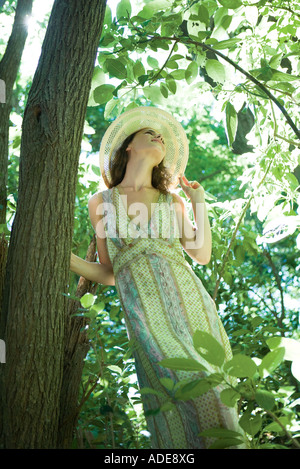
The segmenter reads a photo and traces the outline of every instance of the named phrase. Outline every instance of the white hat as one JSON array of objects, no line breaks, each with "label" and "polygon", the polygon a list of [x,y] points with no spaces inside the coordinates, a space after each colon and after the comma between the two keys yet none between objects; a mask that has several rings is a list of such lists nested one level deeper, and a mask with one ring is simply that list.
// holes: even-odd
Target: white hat
[{"label": "white hat", "polygon": [[169,113],[161,109],[151,106],[132,108],[125,112],[115,119],[106,131],[102,139],[99,155],[100,159],[100,168],[102,176],[107,187],[111,181],[110,168],[113,160],[117,151],[127,137],[138,130],[148,127],[160,132],[164,140],[166,152],[163,163],[173,177],[173,183],[178,183],[177,179],[179,175],[183,175],[186,167],[189,153],[189,146],[185,131],[180,123]]}]

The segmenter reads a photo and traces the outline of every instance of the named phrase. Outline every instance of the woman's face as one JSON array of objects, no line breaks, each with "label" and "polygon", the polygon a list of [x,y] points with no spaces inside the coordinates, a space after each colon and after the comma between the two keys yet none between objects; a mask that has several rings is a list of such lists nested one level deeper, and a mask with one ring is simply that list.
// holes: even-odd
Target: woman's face
[{"label": "woman's face", "polygon": [[155,164],[153,165],[158,165],[163,159],[165,157],[166,151],[165,143],[163,137],[159,132],[152,128],[146,128],[137,132],[132,141],[128,146],[126,150],[133,150],[139,154],[143,153],[148,155],[155,160]]}]

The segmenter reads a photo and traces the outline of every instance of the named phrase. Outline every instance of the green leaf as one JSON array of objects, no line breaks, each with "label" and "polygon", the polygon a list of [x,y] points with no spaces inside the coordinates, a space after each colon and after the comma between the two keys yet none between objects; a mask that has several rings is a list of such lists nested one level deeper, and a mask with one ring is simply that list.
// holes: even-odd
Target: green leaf
[{"label": "green leaf", "polygon": [[231,48],[239,42],[240,42],[240,39],[236,38],[232,38],[227,40],[226,40],[215,43],[212,45],[213,49],[220,50],[225,49],[229,49]]},{"label": "green leaf", "polygon": [[204,5],[200,5],[198,8],[198,17],[200,21],[205,23],[207,27],[210,23],[210,16],[209,12],[205,6]]},{"label": "green leaf", "polygon": [[168,96],[168,90],[165,84],[161,82],[160,85],[160,89],[161,93],[164,97],[165,98],[169,97]]},{"label": "green leaf", "polygon": [[105,74],[103,70],[98,66],[97,65],[94,69],[92,81],[92,87],[95,88],[97,87],[95,86],[101,86],[99,85],[105,84]]},{"label": "green leaf", "polygon": [[218,60],[208,59],[206,62],[205,66],[207,74],[216,82],[219,83],[224,83],[225,81],[226,74],[225,72],[225,68]]},{"label": "green leaf", "polygon": [[119,367],[115,365],[110,365],[106,367],[108,368],[108,369],[119,374],[123,373],[122,372],[122,369]]},{"label": "green leaf", "polygon": [[221,391],[220,396],[221,400],[226,406],[231,407],[235,407],[235,406],[237,402],[240,398],[241,397],[239,393],[234,390],[230,388],[229,388]]},{"label": "green leaf", "polygon": [[159,104],[161,104],[163,100],[164,99],[159,87],[157,86],[152,86],[147,86],[143,88],[143,92],[146,98],[150,100],[154,105]]},{"label": "green leaf", "polygon": [[127,73],[126,68],[122,62],[120,60],[116,59],[108,59],[105,61],[105,65],[111,77],[115,77],[121,79],[125,78],[127,77]]},{"label": "green leaf", "polygon": [[277,336],[267,339],[266,342],[271,351],[279,347],[284,347],[285,351],[284,355],[284,359],[289,361],[300,360],[300,342],[294,339]]},{"label": "green leaf", "polygon": [[150,56],[147,57],[147,62],[151,68],[155,69],[159,68],[159,64],[158,60]]},{"label": "green leaf", "polygon": [[221,367],[225,359],[225,352],[223,348],[219,342],[210,334],[203,331],[197,330],[193,336],[193,343],[195,348],[200,355],[208,362],[212,364]]},{"label": "green leaf", "polygon": [[174,383],[172,379],[165,377],[161,378],[159,380],[164,387],[170,391],[174,388]]},{"label": "green leaf", "polygon": [[214,428],[208,429],[200,433],[199,436],[209,437],[216,438],[241,438],[242,436],[241,434],[232,430],[230,430],[226,428],[222,428],[216,427],[218,428]]},{"label": "green leaf", "polygon": [[234,446],[237,446],[244,443],[243,439],[243,435],[237,432],[224,428],[214,428],[203,431],[198,435],[201,436],[211,438],[218,438],[208,449],[222,449]]},{"label": "green leaf", "polygon": [[264,378],[268,376],[281,364],[284,359],[285,350],[282,346],[270,352],[263,358],[261,363],[259,366],[259,372],[261,377]]},{"label": "green leaf", "polygon": [[171,402],[172,401],[168,401],[164,403],[163,403],[161,407],[160,406],[160,411],[163,412],[169,411],[173,409],[175,406],[176,405]]},{"label": "green leaf", "polygon": [[228,16],[228,9],[224,7],[219,7],[221,8],[217,8],[214,14],[214,22],[215,28],[219,27],[220,26],[222,22],[224,17]]},{"label": "green leaf", "polygon": [[131,2],[128,0],[121,0],[118,4],[116,10],[117,18],[118,20],[123,17],[127,18],[129,14],[130,17],[131,15]]},{"label": "green leaf", "polygon": [[145,69],[141,61],[139,60],[134,64],[133,69],[134,76],[137,80],[140,76],[145,75]]},{"label": "green leaf", "polygon": [[262,389],[258,389],[255,394],[255,399],[259,406],[266,410],[272,410],[275,404],[275,400],[274,395],[270,392],[266,390]]},{"label": "green leaf", "polygon": [[145,416],[149,416],[156,415],[160,413],[160,409],[159,407],[155,409],[150,409],[145,411]]},{"label": "green leaf", "polygon": [[[274,421],[272,422],[264,428],[264,432],[275,432],[280,434],[284,434],[284,430],[283,429],[277,422]],[[290,425],[290,421],[288,417],[284,416],[278,418],[279,422],[285,427],[288,425]]]},{"label": "green leaf", "polygon": [[180,388],[176,391],[175,396],[176,399],[185,401],[188,400],[193,399],[200,396],[204,394],[217,385],[217,383],[213,383],[208,380],[204,379],[199,379],[187,384]]},{"label": "green leaf", "polygon": [[138,16],[140,16],[143,18],[153,18],[153,15],[162,10],[166,10],[170,5],[169,1],[167,0],[151,0],[151,2],[147,3],[143,8],[138,14]]},{"label": "green leaf", "polygon": [[176,83],[174,79],[171,75],[168,75],[166,78],[166,83],[167,87],[172,94],[175,94],[176,92],[177,86],[176,88]]},{"label": "green leaf", "polygon": [[113,92],[115,88],[115,86],[107,84],[105,84],[97,87],[94,91],[94,100],[99,104],[104,104],[111,100],[113,97]]},{"label": "green leaf", "polygon": [[90,308],[95,311],[96,311],[97,315],[98,314],[103,311],[105,307],[105,303],[103,302],[98,302],[100,303],[92,304],[94,305]]},{"label": "green leaf", "polygon": [[[111,46],[115,41],[115,36],[109,33],[105,33],[102,38],[101,37],[100,44],[101,48],[104,47]],[[102,59],[98,58],[98,62],[99,61]]]},{"label": "green leaf", "polygon": [[[172,80],[181,80],[185,78],[185,73],[186,71],[182,69],[177,69],[179,70],[173,70],[168,77],[169,78]],[[175,86],[176,88],[176,84],[174,82]]]},{"label": "green leaf", "polygon": [[93,173],[100,177],[101,173],[100,174],[100,170],[98,166],[92,165],[91,167],[93,172],[95,172]]},{"label": "green leaf", "polygon": [[237,118],[237,114],[233,105],[229,102],[227,102],[225,110],[226,116],[226,130],[229,146],[230,144],[231,146],[235,139],[237,128],[238,122]]},{"label": "green leaf", "polygon": [[232,447],[237,446],[244,443],[242,440],[235,438],[231,438],[225,439],[226,438],[215,441],[211,446],[210,444],[209,449],[223,449]]},{"label": "green leaf", "polygon": [[104,25],[110,26],[112,22],[112,13],[110,8],[107,4],[106,6],[105,13],[103,24]]},{"label": "green leaf", "polygon": [[149,75],[142,75],[138,77],[138,80],[141,85],[144,86],[144,85],[148,79],[149,77]]},{"label": "green leaf", "polygon": [[249,357],[245,355],[240,354],[236,354],[230,361],[226,362],[224,366],[224,370],[231,376],[240,378],[247,377],[253,377],[257,371],[257,367],[254,361]]},{"label": "green leaf", "polygon": [[242,4],[243,3],[239,0],[218,0],[220,4],[224,7],[231,9],[235,9],[239,8]]},{"label": "green leaf", "polygon": [[178,63],[175,61],[177,60],[173,60],[173,56],[167,63],[165,66],[167,68],[174,69],[178,69]]},{"label": "green leaf", "polygon": [[81,297],[80,300],[81,304],[84,308],[88,308],[92,306],[94,303],[97,297],[91,294],[91,293],[87,293]]},{"label": "green leaf", "polygon": [[296,90],[296,88],[289,83],[285,82],[277,82],[275,86],[277,90],[280,90],[287,93],[294,93]]},{"label": "green leaf", "polygon": [[140,389],[140,394],[142,395],[151,394],[156,395],[161,397],[165,397],[163,393],[157,390],[148,387],[144,387]]},{"label": "green leaf", "polygon": [[116,117],[116,115],[118,111],[118,107],[120,103],[120,100],[115,98],[114,98],[107,102],[105,106],[104,117],[106,119],[114,117]]},{"label": "green leaf", "polygon": [[185,78],[187,83],[190,84],[195,80],[198,74],[198,66],[196,62],[194,61],[192,61],[187,68],[185,72]]},{"label": "green leaf", "polygon": [[254,330],[256,328],[263,323],[263,319],[261,317],[257,316],[256,316],[250,321],[251,323],[251,325]]},{"label": "green leaf", "polygon": [[300,77],[286,73],[282,72],[272,68],[271,70],[272,72],[271,80],[274,81],[285,82],[296,81],[300,80]]},{"label": "green leaf", "polygon": [[195,371],[206,371],[206,369],[202,364],[197,361],[193,359],[185,358],[168,358],[158,362],[159,365],[170,369],[176,370]]},{"label": "green leaf", "polygon": [[249,412],[245,412],[241,418],[239,419],[239,423],[242,429],[247,433],[252,436],[254,436],[260,431],[262,424],[262,418],[258,415],[252,416]]}]

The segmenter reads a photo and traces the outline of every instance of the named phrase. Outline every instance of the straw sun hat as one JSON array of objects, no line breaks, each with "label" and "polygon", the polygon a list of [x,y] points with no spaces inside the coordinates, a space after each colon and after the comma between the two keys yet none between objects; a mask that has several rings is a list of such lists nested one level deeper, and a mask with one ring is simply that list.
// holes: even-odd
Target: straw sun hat
[{"label": "straw sun hat", "polygon": [[187,163],[189,152],[188,141],[184,130],[180,123],[169,113],[161,109],[151,106],[142,106],[128,110],[115,119],[106,131],[102,139],[100,150],[100,168],[103,179],[108,188],[111,181],[110,168],[113,160],[118,149],[129,135],[141,129],[148,127],[152,128],[160,133],[163,137],[166,149],[166,154],[163,161],[164,166],[167,168],[173,177],[173,184],[178,184],[178,175],[183,175]]}]

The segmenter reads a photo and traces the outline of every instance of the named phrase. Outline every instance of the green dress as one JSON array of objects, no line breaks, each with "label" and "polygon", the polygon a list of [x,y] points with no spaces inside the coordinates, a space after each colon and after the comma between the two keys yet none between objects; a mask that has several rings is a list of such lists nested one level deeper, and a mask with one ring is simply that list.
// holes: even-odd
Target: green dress
[{"label": "green dress", "polygon": [[[213,440],[199,436],[200,432],[210,428],[221,427],[239,431],[237,411],[224,405],[219,398],[221,388],[217,387],[196,398],[186,401],[178,401],[169,411],[154,413],[157,408],[170,399],[170,392],[162,383],[160,378],[169,378],[176,383],[183,380],[193,380],[203,376],[203,372],[175,371],[161,366],[157,363],[163,359],[178,357],[195,359],[207,367],[208,363],[197,353],[193,345],[192,336],[196,330],[206,331],[214,336],[224,348],[227,360],[232,357],[231,349],[228,338],[216,310],[215,303],[185,259],[179,236],[179,231],[171,193],[161,194],[147,226],[141,226],[129,218],[125,209],[125,202],[117,187],[102,192],[104,212],[104,226],[107,238],[107,248],[113,267],[115,278],[115,284],[124,313],[128,337],[134,342],[134,355],[136,371],[140,388],[152,388],[160,394],[142,394],[142,400],[153,449],[207,449]],[[215,372],[212,366],[210,371]]]}]

